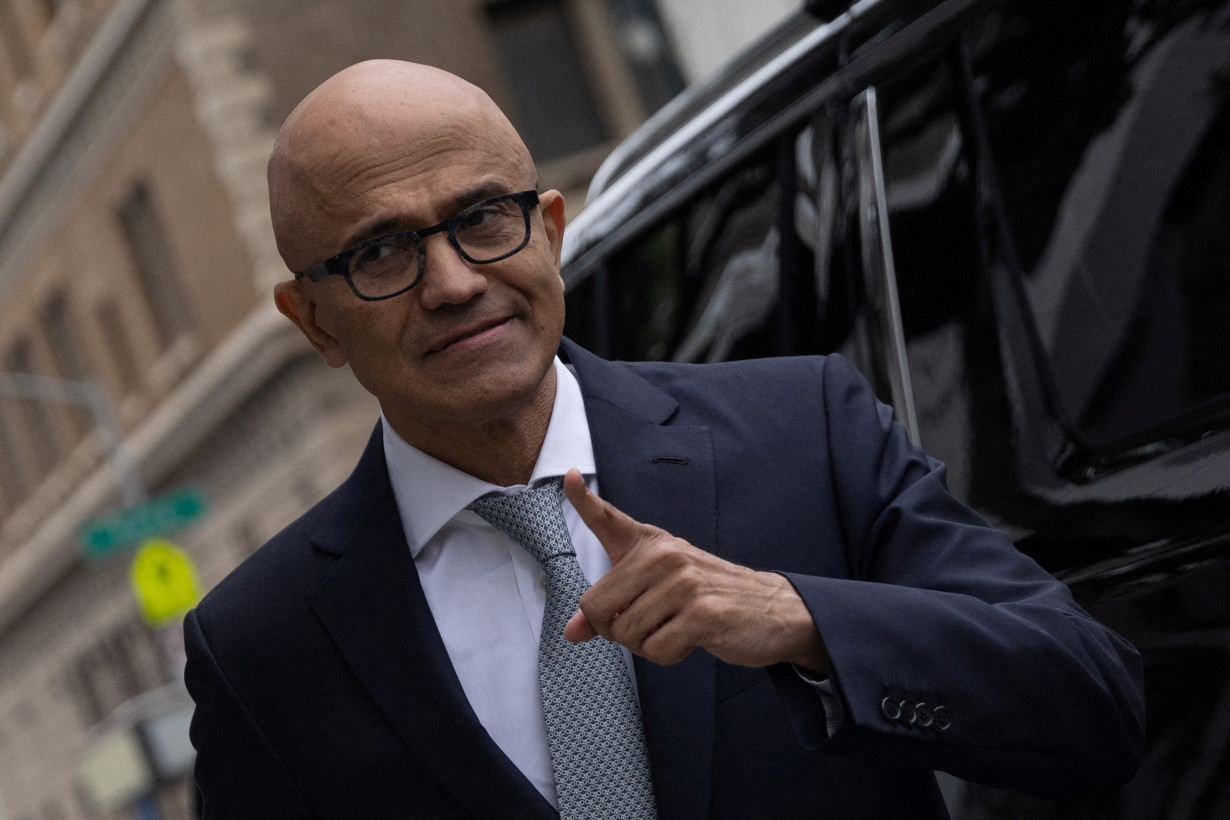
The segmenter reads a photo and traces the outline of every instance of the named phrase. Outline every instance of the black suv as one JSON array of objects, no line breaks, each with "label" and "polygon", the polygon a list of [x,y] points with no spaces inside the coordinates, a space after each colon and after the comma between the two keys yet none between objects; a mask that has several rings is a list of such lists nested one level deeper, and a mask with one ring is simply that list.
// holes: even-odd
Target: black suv
[{"label": "black suv", "polygon": [[953,814],[966,817],[1230,818],[1230,194],[1230,0],[863,0],[833,16],[802,9],[711,81],[678,97],[614,153],[593,182],[587,207],[568,228],[565,246],[569,336],[608,358],[700,361],[837,351],[858,364],[916,442],[948,464],[950,487],[1072,588],[1080,603],[1139,647],[1147,663],[1148,747],[1138,776],[1124,788],[1058,804],[949,782]]}]

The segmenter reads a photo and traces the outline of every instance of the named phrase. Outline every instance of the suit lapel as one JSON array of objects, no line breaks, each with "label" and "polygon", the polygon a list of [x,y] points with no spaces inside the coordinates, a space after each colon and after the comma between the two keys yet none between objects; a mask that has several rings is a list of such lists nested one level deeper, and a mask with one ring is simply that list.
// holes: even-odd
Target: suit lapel
[{"label": "suit lapel", "polygon": [[[576,368],[590,428],[601,495],[630,516],[662,528],[708,551],[716,551],[716,481],[711,438],[708,428],[669,423],[678,411],[677,401],[626,368],[598,358],[565,340],[561,351]],[[643,719],[661,817],[708,817],[711,765],[713,758],[716,660],[705,651],[696,651],[679,664],[665,668],[636,657],[635,665]]]},{"label": "suit lapel", "polygon": [[338,526],[320,535],[315,547],[339,556],[308,596],[311,605],[355,675],[414,754],[456,798],[478,817],[556,817],[555,812],[491,739],[470,707],[452,666],[423,593],[405,538],[385,467],[380,429],[378,425],[340,503],[353,505],[330,517]]}]

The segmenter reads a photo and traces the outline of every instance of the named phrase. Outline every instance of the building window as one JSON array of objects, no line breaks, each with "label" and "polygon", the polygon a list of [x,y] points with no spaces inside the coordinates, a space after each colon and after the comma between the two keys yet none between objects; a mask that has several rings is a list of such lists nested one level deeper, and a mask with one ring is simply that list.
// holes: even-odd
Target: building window
[{"label": "building window", "polygon": [[131,341],[126,331],[126,325],[122,312],[114,301],[107,300],[100,303],[97,308],[98,319],[109,354],[119,380],[122,393],[126,395],[135,391],[140,387],[141,379]]},{"label": "building window", "polygon": [[[18,402],[25,433],[29,436],[28,452],[32,453],[36,481],[41,479],[55,468],[62,458],[60,444],[51,423],[46,404],[32,399],[22,398]],[[35,374],[33,350],[30,341],[23,339],[15,343],[10,351],[6,369],[17,374]]]},{"label": "building window", "polygon": [[606,142],[608,135],[590,91],[561,0],[502,0],[487,6],[487,13],[496,39],[498,52],[515,99],[519,131],[535,159],[542,163]]},{"label": "building window", "polygon": [[119,624],[93,646],[79,654],[66,669],[66,685],[84,726],[94,726],[121,704],[137,695],[166,683],[167,677],[159,662],[159,651],[150,634],[140,623],[133,620]]},{"label": "building window", "polygon": [[187,301],[181,287],[164,227],[148,188],[139,182],[120,206],[118,218],[132,257],[134,268],[148,298],[161,345],[164,349],[192,330]]},{"label": "building window", "polygon": [[684,89],[685,84],[670,50],[653,0],[609,0],[618,44],[626,60],[637,86],[646,113],[654,113]]},{"label": "building window", "polygon": [[[90,382],[90,375],[82,353],[82,347],[70,314],[67,300],[63,293],[56,292],[48,299],[43,308],[41,320],[44,335],[48,342],[57,375],[63,379],[75,382]],[[93,426],[92,416],[88,408],[74,404],[72,408],[72,417],[78,436],[84,436]]]}]

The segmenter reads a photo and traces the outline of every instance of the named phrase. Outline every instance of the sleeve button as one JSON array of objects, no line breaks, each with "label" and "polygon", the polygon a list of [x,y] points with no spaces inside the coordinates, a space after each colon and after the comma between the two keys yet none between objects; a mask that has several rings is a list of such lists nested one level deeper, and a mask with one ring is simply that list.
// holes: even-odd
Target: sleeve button
[{"label": "sleeve button", "polygon": [[885,697],[880,704],[881,713],[888,721],[897,721],[901,716],[901,702],[891,697]]},{"label": "sleeve button", "polygon": [[917,725],[922,728],[930,728],[934,722],[934,714],[932,708],[924,702],[918,702],[914,707],[917,717]]},{"label": "sleeve button", "polygon": [[919,718],[915,706],[907,701],[903,700],[900,703],[900,721],[907,726],[914,726]]},{"label": "sleeve button", "polygon": [[942,732],[946,731],[952,726],[952,720],[946,709],[941,706],[933,709],[933,719],[935,730]]}]

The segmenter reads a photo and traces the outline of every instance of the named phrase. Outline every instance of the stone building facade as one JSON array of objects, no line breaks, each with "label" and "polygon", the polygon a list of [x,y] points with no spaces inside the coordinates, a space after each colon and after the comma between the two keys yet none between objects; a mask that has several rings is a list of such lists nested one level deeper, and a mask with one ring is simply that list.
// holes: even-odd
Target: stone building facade
[{"label": "stone building facade", "polygon": [[[621,0],[60,0],[0,0],[0,373],[43,376],[102,389],[123,451],[150,496],[188,485],[199,489],[209,504],[205,519],[171,536],[193,559],[206,588],[349,473],[371,428],[377,408],[348,375],[325,367],[271,304],[270,285],[288,276],[274,249],[267,211],[264,166],[277,125],[306,91],[344,65],[369,57],[398,57],[436,64],[482,85],[511,114],[539,158],[543,186],[561,188],[578,209],[589,177],[608,150],[680,84],[668,53],[637,48],[626,26],[658,25],[650,3]],[[192,817],[191,783],[180,767],[143,781],[120,739],[183,745],[175,627],[154,631],[138,615],[128,581],[130,554],[90,563],[79,557],[78,534],[84,523],[125,503],[103,429],[86,409],[23,392],[0,377],[0,465],[0,820],[77,820],[81,818]],[[163,717],[159,736],[133,731]]]}]

